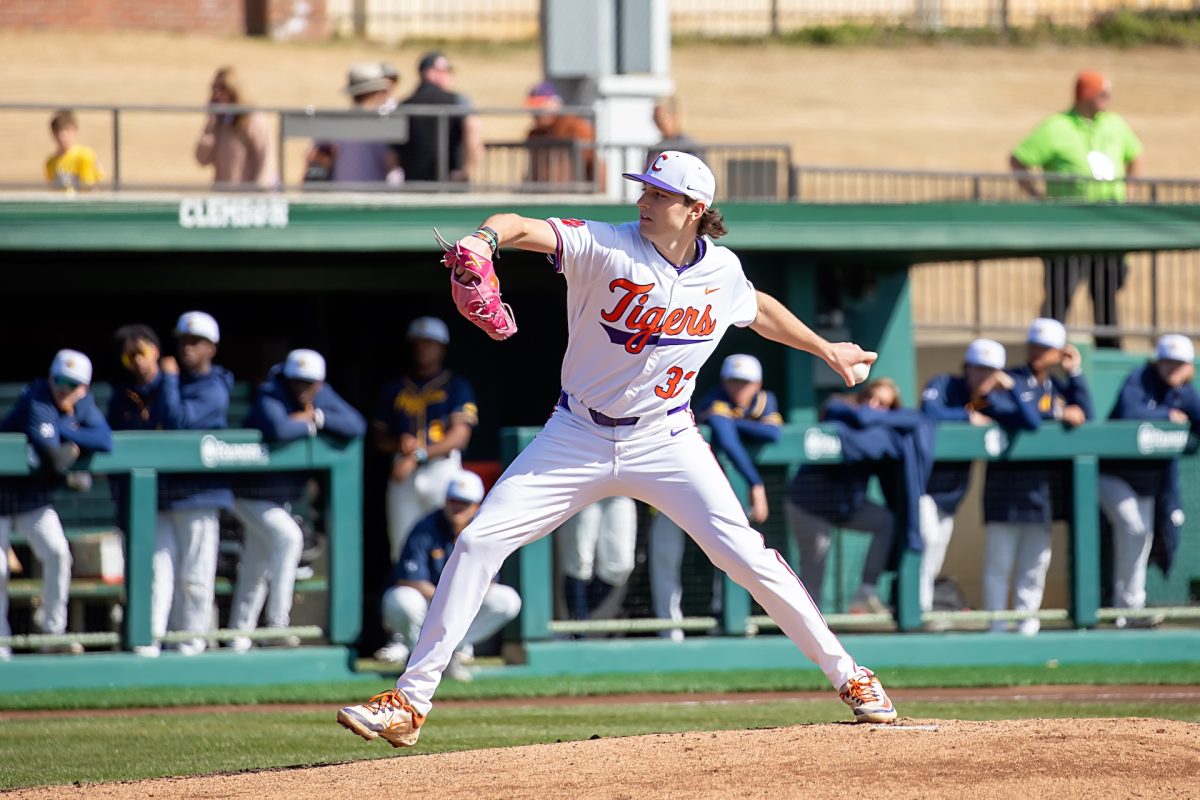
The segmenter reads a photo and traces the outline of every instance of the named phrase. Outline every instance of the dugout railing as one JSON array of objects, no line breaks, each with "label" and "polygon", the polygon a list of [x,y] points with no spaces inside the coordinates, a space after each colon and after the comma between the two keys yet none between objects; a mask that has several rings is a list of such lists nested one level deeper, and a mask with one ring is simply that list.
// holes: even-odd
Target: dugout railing
[{"label": "dugout railing", "polygon": [[[517,107],[399,106],[380,111],[275,106],[61,103],[8,103],[0,103],[0,130],[14,140],[43,139],[45,120],[58,109],[68,106],[80,116],[83,142],[96,148],[106,174],[98,189],[125,192],[194,191],[200,187],[223,192],[270,192],[275,191],[482,194],[507,193],[583,194],[630,201],[636,189],[620,179],[620,172],[643,169],[653,145],[601,139],[594,143],[523,139],[530,126],[531,109]],[[781,143],[697,142],[694,150],[708,160],[718,177],[719,200],[825,203],[1000,203],[1033,201],[1022,187],[1023,180],[1044,195],[1048,183],[1068,184],[1079,194],[1085,194],[1087,180],[1075,176],[995,172],[814,166],[794,163],[791,145]],[[410,136],[410,118],[434,118],[437,126],[437,179],[351,183],[303,180],[305,153],[312,142],[339,140],[405,143]],[[271,116],[276,137],[278,184],[262,187],[238,183],[216,184],[202,180],[193,160],[194,145],[207,115],[245,113],[253,110]],[[176,166],[180,173],[197,176],[189,180],[148,180],[136,174],[137,160],[151,140],[135,121],[146,116],[191,117],[195,124],[184,132],[171,127],[171,141],[178,143]],[[1200,180],[1163,177],[1125,178],[1127,202],[1137,204],[1179,204],[1200,202]],[[468,114],[479,118],[485,152],[469,180],[450,179],[449,125]],[[46,183],[35,178],[39,161],[25,159],[18,165],[0,162],[0,190],[46,190]],[[538,179],[529,164],[556,150],[564,164],[554,180]],[[597,125],[597,111],[590,106],[564,106],[559,113],[577,115]],[[583,154],[593,152],[605,168],[585,171]]]},{"label": "dugout railing", "polygon": [[[152,644],[151,597],[159,476],[167,474],[186,474],[300,472],[313,474],[322,481],[325,505],[323,515],[328,557],[328,623],[325,629],[313,625],[279,629],[261,628],[251,633],[217,629],[202,636],[215,643],[243,636],[260,639],[290,635],[305,640],[321,640],[337,645],[351,646],[359,637],[362,621],[362,515],[363,455],[362,440],[340,441],[320,436],[282,445],[265,444],[259,431],[230,429],[209,431],[115,432],[113,452],[87,455],[72,468],[128,480],[128,498],[123,517],[116,521],[124,536],[123,620],[121,633],[99,632],[71,632],[57,637],[38,634],[0,639],[0,643],[32,648],[74,642],[89,646],[129,648]],[[31,475],[29,446],[23,434],[0,434],[0,476]],[[74,587],[78,591],[97,593],[90,582],[79,582]],[[165,641],[195,638],[195,634],[168,634]]]},{"label": "dugout railing", "polygon": [[[1188,606],[1132,610],[1101,607],[1101,528],[1097,486],[1101,459],[1161,459],[1196,453],[1198,441],[1187,426],[1168,423],[1131,421],[1090,424],[1071,430],[1053,427],[1030,433],[950,423],[939,427],[935,455],[937,461],[1035,461],[1064,463],[1070,474],[1069,608],[1043,610],[1036,616],[1047,621],[1069,621],[1074,628],[1089,628],[1118,617],[1161,616],[1176,619],[1200,619],[1200,607]],[[753,613],[750,595],[725,575],[721,617],[689,617],[682,622],[650,618],[583,621],[553,619],[553,552],[550,536],[524,546],[505,566],[505,578],[521,590],[523,606],[517,629],[519,640],[530,642],[578,634],[649,633],[676,628],[698,632],[719,632],[728,636],[745,636],[776,627],[769,618]],[[1014,612],[921,612],[917,593],[921,552],[904,547],[895,574],[893,608],[896,614],[826,614],[833,627],[873,627],[916,632],[929,625],[1021,619],[1031,615]],[[841,462],[841,444],[833,428],[820,425],[786,425],[780,442],[763,446],[755,456],[759,466],[784,469],[790,477],[801,464],[833,464]],[[502,430],[502,455],[507,462],[531,442],[540,429],[534,426]],[[749,489],[742,479],[725,463],[734,490],[745,500]]]}]

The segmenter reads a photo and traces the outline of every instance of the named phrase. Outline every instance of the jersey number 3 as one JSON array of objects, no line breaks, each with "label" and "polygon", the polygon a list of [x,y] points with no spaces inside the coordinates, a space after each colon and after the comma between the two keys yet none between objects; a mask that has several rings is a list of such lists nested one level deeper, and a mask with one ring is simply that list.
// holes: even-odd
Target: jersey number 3
[{"label": "jersey number 3", "polygon": [[685,373],[681,367],[673,366],[667,370],[668,379],[664,385],[655,387],[655,392],[658,397],[665,399],[670,399],[675,397],[684,389],[682,383],[694,377],[696,371],[689,371]]}]

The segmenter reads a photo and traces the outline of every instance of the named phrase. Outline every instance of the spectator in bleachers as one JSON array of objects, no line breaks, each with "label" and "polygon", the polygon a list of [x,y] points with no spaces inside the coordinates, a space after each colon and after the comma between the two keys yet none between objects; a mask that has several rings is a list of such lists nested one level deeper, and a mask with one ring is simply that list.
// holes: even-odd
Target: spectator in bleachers
[{"label": "spectator in bleachers", "polygon": [[[963,376],[938,375],[928,383],[922,395],[922,412],[937,422],[965,422],[978,426],[997,424],[1006,429],[1037,429],[1041,421],[1032,392],[1018,386],[1014,378],[1005,371],[1006,351],[1000,343],[987,339],[977,339],[968,346],[964,360]],[[940,571],[953,530],[953,517],[968,488],[970,472],[968,461],[935,464],[926,486],[926,496],[921,499],[921,530],[924,543],[921,571],[920,602],[923,611],[931,610],[934,583]]]},{"label": "spectator in bleachers", "polygon": [[381,112],[392,113],[398,106],[399,102],[396,97],[395,93],[399,84],[401,75],[397,68],[388,62],[381,62],[380,69],[383,76],[389,83],[388,98],[380,107]]},{"label": "spectator in bleachers", "polygon": [[[213,166],[213,184],[245,184],[267,189],[276,187],[278,183],[275,137],[265,114],[257,111],[247,112],[214,112],[209,114],[205,127],[196,145],[195,158],[201,166]],[[210,89],[209,105],[250,105],[236,72],[232,67],[222,67],[215,73]]]},{"label": "spectator in bleachers", "polygon": [[[1169,572],[1183,522],[1177,459],[1115,460],[1102,462],[1099,488],[1101,508],[1113,528],[1113,607],[1141,610],[1145,605],[1145,575],[1152,554],[1164,573]],[[1132,371],[1123,384],[1109,419],[1168,421],[1178,423],[1191,423],[1193,432],[1200,430],[1200,398],[1193,384],[1195,348],[1191,340],[1179,334],[1167,334],[1158,339],[1155,360]],[[1118,627],[1153,627],[1161,622],[1161,616],[1118,617]]]},{"label": "spectator in bleachers", "polygon": [[530,182],[561,184],[586,181],[604,185],[604,166],[594,150],[595,134],[592,124],[578,115],[561,113],[563,100],[553,82],[545,81],[531,88],[524,105],[534,111],[534,125],[527,135],[527,142],[530,147]]},{"label": "spectator in bleachers", "polygon": [[[1108,110],[1111,99],[1111,82],[1099,72],[1083,71],[1076,79],[1073,107],[1047,118],[1010,154],[1010,167],[1018,174],[1021,186],[1030,196],[1097,202],[1124,202],[1126,195],[1125,177],[1136,177],[1141,169],[1142,144],[1122,117]],[[1077,284],[1086,278],[1090,283],[1094,325],[1117,328],[1116,292],[1123,286],[1127,271],[1123,253],[1058,255],[1044,259],[1044,300],[1041,316],[1064,321]],[[1079,176],[1080,180],[1047,180],[1044,193],[1027,174],[1036,167],[1048,175]],[[1119,347],[1119,338],[1113,330],[1096,335],[1097,346]]]},{"label": "spectator in bleachers", "polygon": [[[389,143],[380,141],[341,140],[330,142],[317,142],[308,153],[305,177],[306,182],[321,180],[348,183],[386,183],[395,186],[404,183],[404,173],[399,167],[396,155]],[[344,93],[351,97],[355,109],[376,114],[390,101],[393,84],[380,63],[362,63],[350,67]]]},{"label": "spectator in bleachers", "polygon": [[[765,485],[748,448],[780,440],[782,420],[775,394],[764,389],[762,367],[758,359],[746,354],[737,354],[726,357],[721,368],[721,383],[695,403],[697,421],[711,426],[713,451],[724,453],[750,488],[749,520],[753,523],[763,523],[770,516]],[[685,541],[683,530],[663,513],[657,513],[650,528],[649,549],[650,583],[655,616],[661,619],[683,619],[681,570]],[[676,641],[683,640],[683,631],[676,628],[662,633]],[[720,574],[714,582],[714,601],[720,597]]]},{"label": "spectator in bleachers", "polygon": [[[462,470],[447,484],[444,506],[431,512],[417,524],[408,538],[393,571],[392,584],[382,598],[382,615],[385,628],[393,634],[391,642],[375,654],[379,660],[395,663],[406,662],[426,618],[435,589],[459,535],[475,516],[484,497],[484,485],[477,474]],[[485,595],[479,612],[452,656],[443,676],[455,680],[471,680],[471,675],[464,663],[476,644],[489,638],[520,613],[521,599],[514,589],[493,581]]]},{"label": "spectator in bleachers", "polygon": [[391,562],[396,562],[412,525],[443,504],[446,483],[461,470],[461,451],[467,447],[478,418],[478,412],[470,382],[444,367],[450,332],[444,321],[434,317],[421,317],[411,323],[407,331],[411,360],[408,372],[401,378],[388,384],[381,395],[372,424],[372,442],[377,450],[394,459],[387,491],[387,514]]},{"label": "spectator in bleachers", "polygon": [[[788,520],[799,550],[801,581],[819,605],[825,577],[827,557],[834,529],[843,528],[870,533],[872,538],[862,569],[860,586],[849,607],[850,613],[887,613],[888,609],[878,595],[878,581],[891,559],[895,527],[894,513],[886,506],[867,499],[867,485],[870,477],[878,471],[877,456],[865,453],[860,458],[850,459],[843,441],[844,464],[803,464],[797,472],[789,489]],[[870,382],[854,398],[833,397],[822,411],[822,420],[848,423],[858,429],[888,423],[886,416],[900,409],[900,395],[893,381],[883,379]]]},{"label": "spectator in bleachers", "polygon": [[56,112],[50,119],[50,129],[56,144],[56,150],[47,160],[45,166],[46,179],[52,186],[70,191],[92,188],[104,178],[93,148],[78,143],[78,123],[75,113],[67,108]]},{"label": "spectator in bleachers", "polygon": [[[442,179],[438,170],[439,151],[442,146],[439,131],[444,130],[448,140],[445,145],[448,159],[446,179],[453,181],[467,181],[482,155],[483,147],[479,118],[473,112],[458,116],[447,116],[444,129],[436,116],[409,116],[409,140],[396,148],[400,164],[404,172],[406,181],[435,181]],[[425,54],[418,64],[420,82],[416,90],[400,105],[419,106],[453,106],[468,112],[473,110],[470,100],[464,95],[453,91],[454,66],[442,52],[434,51]]]},{"label": "spectator in bleachers", "polygon": [[[236,482],[233,512],[243,527],[244,543],[228,626],[234,630],[254,631],[265,602],[267,627],[288,628],[296,578],[304,536],[291,507],[305,496],[309,480],[305,473],[271,473],[248,476]],[[326,383],[325,358],[313,350],[302,349],[290,352],[283,364],[273,367],[267,380],[259,386],[244,426],[262,431],[264,441],[277,445],[325,433],[346,440],[365,435],[366,420]],[[251,639],[241,636],[230,643],[230,648],[243,653],[251,648]],[[299,645],[297,637],[289,636],[271,641],[287,646]]]},{"label": "spectator in bleachers", "polygon": [[[125,325],[115,334],[122,361],[132,380],[114,385],[108,417],[115,430],[208,430],[228,428],[227,417],[233,374],[213,363],[220,337],[216,319],[203,311],[189,311],[180,316],[175,329],[179,358],[161,357],[158,338],[147,325]],[[159,656],[161,639],[169,628],[203,634],[211,627],[219,537],[219,512],[233,508],[228,476],[173,476],[160,478],[154,560],[152,600],[152,628],[156,643],[135,650],[139,655]],[[179,644],[178,649],[183,655],[195,655],[207,648],[205,639],[198,637]]]},{"label": "spectator in bleachers", "polygon": [[570,618],[574,620],[595,620],[613,617],[618,609],[627,581],[634,568],[637,531],[637,511],[634,499],[614,495],[586,506],[560,526],[555,535],[560,568],[564,577],[564,598]]},{"label": "spectator in bleachers", "polygon": [[647,153],[647,162],[643,171],[647,171],[654,158],[661,152],[670,150],[688,153],[703,159],[705,158],[704,148],[700,146],[696,140],[683,132],[677,98],[673,95],[659,98],[653,110],[653,120],[663,138]]},{"label": "spectator in bleachers", "polygon": [[[1051,521],[1067,517],[1061,493],[1070,485],[1064,465],[1035,462],[990,462],[984,488],[984,513],[987,541],[983,577],[984,607],[988,610],[1006,609],[1010,582],[1015,570],[1014,609],[1027,612],[1040,609],[1051,552]],[[1008,370],[1023,409],[1032,402],[1042,421],[1059,421],[1066,427],[1075,427],[1094,417],[1090,392],[1083,376],[1080,353],[1067,342],[1066,327],[1054,319],[1040,318],[1033,321],[1027,336],[1027,365]],[[1020,621],[1017,629],[1024,635],[1034,635],[1041,627],[1036,617]],[[1008,623],[996,621],[991,625],[993,631],[1007,631]],[[1051,372],[1060,366],[1065,373],[1062,378]]]},{"label": "spectator in bleachers", "polygon": [[[48,635],[65,633],[72,557],[60,518],[52,504],[52,493],[57,487],[88,488],[91,480],[80,480],[86,473],[71,473],[71,467],[84,452],[106,452],[112,449],[112,433],[89,392],[93,367],[87,356],[75,350],[61,350],[54,357],[47,378],[40,378],[25,387],[17,403],[0,423],[0,432],[23,433],[28,439],[34,464],[32,477],[0,477],[0,636],[11,635],[7,614],[8,594],[8,552],[13,530],[24,536],[43,569],[42,614],[41,630]],[[80,653],[84,650],[78,643],[43,649],[49,651]],[[0,659],[7,659],[12,651],[0,644]]]}]

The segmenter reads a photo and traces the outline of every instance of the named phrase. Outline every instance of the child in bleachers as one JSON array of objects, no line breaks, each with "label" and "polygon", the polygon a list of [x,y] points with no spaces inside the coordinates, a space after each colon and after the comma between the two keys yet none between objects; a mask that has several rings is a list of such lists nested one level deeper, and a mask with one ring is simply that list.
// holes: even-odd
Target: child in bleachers
[{"label": "child in bleachers", "polygon": [[47,160],[45,166],[46,179],[52,186],[70,191],[92,188],[103,179],[95,151],[91,148],[78,143],[78,124],[74,112],[68,109],[61,109],[53,115],[50,122],[50,129],[57,146],[55,151]]}]

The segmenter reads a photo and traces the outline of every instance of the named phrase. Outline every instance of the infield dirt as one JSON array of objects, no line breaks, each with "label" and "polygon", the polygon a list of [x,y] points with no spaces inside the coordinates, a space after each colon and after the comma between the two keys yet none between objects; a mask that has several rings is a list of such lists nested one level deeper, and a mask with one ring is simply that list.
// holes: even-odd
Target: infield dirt
[{"label": "infield dirt", "polygon": [[328,766],[15,792],[11,797],[77,800],[144,798],[246,798],[435,797],[441,800],[592,798],[927,798],[951,800],[1030,797],[1174,798],[1200,796],[1200,724],[1150,719],[1032,720],[976,722],[906,719],[893,726],[813,725],[746,731],[676,733],[397,758]]}]

